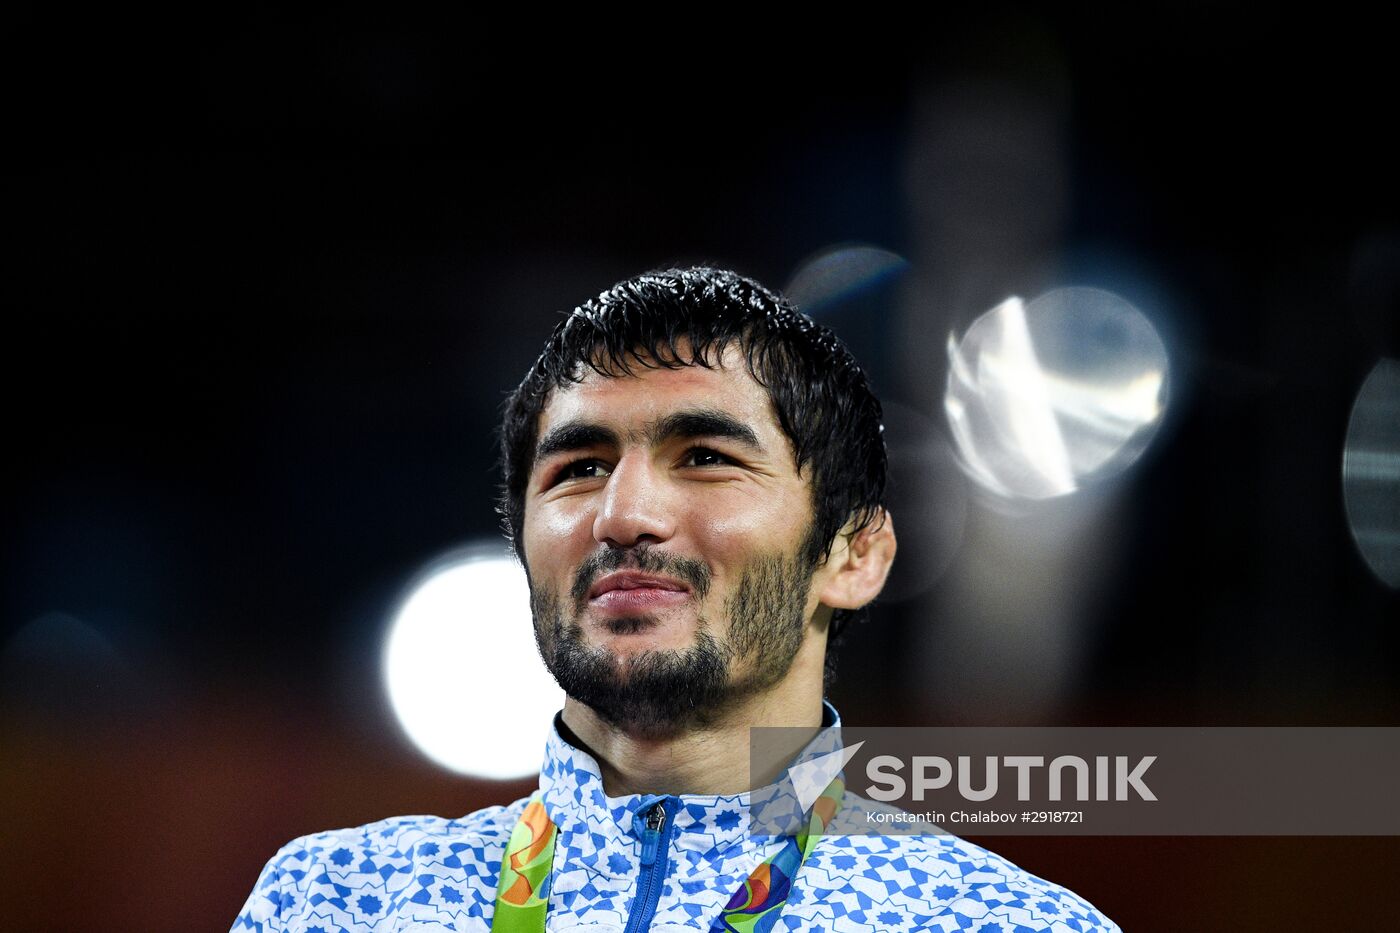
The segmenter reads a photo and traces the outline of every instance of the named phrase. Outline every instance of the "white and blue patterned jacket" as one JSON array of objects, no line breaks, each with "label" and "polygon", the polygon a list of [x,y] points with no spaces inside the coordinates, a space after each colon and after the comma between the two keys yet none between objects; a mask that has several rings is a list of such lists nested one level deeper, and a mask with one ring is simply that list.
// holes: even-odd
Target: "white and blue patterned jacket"
[{"label": "white and blue patterned jacket", "polygon": [[[545,807],[558,828],[547,922],[549,930],[594,933],[705,931],[752,869],[782,845],[750,837],[747,796],[606,797],[596,760],[562,739],[556,726],[549,737],[540,782]],[[273,856],[234,924],[233,932],[489,931],[502,856],[508,837],[528,801],[524,799],[450,820],[428,816],[404,817],[298,838]],[[847,792],[837,820],[802,867],[777,929],[833,933],[852,931],[967,931],[974,933],[1084,933],[1119,929],[1071,892],[1029,874],[988,851],[947,834],[871,835],[866,812],[891,809]],[[642,846],[645,816],[662,802],[666,817],[650,847]]]}]

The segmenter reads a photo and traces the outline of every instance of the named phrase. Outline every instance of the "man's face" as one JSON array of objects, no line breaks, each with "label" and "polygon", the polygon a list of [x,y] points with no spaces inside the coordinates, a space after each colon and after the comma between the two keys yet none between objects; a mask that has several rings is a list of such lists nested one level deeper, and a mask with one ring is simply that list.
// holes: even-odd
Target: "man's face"
[{"label": "man's face", "polygon": [[538,449],[526,492],[522,544],[528,564],[537,639],[547,665],[569,695],[593,708],[604,719],[629,730],[662,734],[720,712],[726,703],[772,686],[787,674],[818,604],[811,594],[812,568],[800,557],[813,518],[810,486],[796,472],[792,447],[775,418],[767,392],[751,377],[741,356],[731,349],[717,368],[639,369],[635,376],[604,377],[591,372],[582,383],[554,391],[540,418]]}]

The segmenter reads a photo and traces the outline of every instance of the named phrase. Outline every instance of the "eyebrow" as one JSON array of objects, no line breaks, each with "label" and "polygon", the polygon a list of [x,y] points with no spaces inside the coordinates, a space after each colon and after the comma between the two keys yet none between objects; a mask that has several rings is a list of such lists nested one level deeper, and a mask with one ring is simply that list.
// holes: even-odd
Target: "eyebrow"
[{"label": "eyebrow", "polygon": [[727,413],[717,409],[686,409],[666,416],[648,426],[647,439],[654,444],[680,438],[714,437],[730,440],[759,453],[765,452],[755,432],[748,426]]},{"label": "eyebrow", "polygon": [[553,428],[542,437],[536,446],[535,457],[536,462],[561,453],[601,446],[618,446],[618,436],[616,432],[595,423],[583,421],[570,421]]},{"label": "eyebrow", "polygon": [[[641,437],[653,445],[676,439],[710,437],[727,439],[758,453],[766,453],[755,432],[748,426],[727,413],[717,409],[696,408],[675,412],[648,424]],[[620,447],[620,437],[614,430],[594,422],[578,420],[563,423],[549,430],[538,442],[535,454],[536,462],[558,454],[595,447]]]}]

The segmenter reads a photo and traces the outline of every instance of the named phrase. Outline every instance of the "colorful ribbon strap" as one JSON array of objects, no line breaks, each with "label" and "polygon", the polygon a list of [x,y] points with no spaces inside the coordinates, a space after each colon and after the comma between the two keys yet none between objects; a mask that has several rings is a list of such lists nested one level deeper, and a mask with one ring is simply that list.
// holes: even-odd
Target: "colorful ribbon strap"
[{"label": "colorful ribbon strap", "polygon": [[711,933],[767,933],[774,929],[781,911],[789,896],[798,871],[818,842],[840,806],[844,790],[844,782],[839,777],[829,784],[807,815],[806,827],[795,837],[789,837],[781,850],[758,866],[734,894],[711,928]]},{"label": "colorful ribbon strap", "polygon": [[[800,868],[815,847],[840,806],[844,791],[844,783],[838,776],[823,792],[808,813],[805,828],[794,837],[788,838],[780,851],[759,865],[739,888],[711,927],[711,933],[768,933],[773,930]],[[552,868],[556,826],[547,815],[538,792],[532,798],[512,832],[501,865],[492,930],[501,933],[542,933],[545,928],[549,878]]]},{"label": "colorful ribbon strap", "polygon": [[507,933],[537,933],[544,930],[548,891],[546,883],[552,868],[556,827],[545,811],[539,791],[531,799],[512,832],[501,865],[492,930]]}]

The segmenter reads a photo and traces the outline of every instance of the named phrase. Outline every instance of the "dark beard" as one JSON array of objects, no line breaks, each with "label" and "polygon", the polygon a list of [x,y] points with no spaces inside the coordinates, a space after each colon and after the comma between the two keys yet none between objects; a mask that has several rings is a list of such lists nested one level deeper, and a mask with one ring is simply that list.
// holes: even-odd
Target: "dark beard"
[{"label": "dark beard", "polygon": [[[531,584],[531,601],[537,644],[547,667],[567,696],[590,707],[603,721],[631,735],[661,738],[711,722],[740,700],[773,686],[787,674],[802,643],[806,598],[814,568],[799,556],[771,555],[756,559],[747,566],[723,610],[730,621],[728,637],[722,642],[713,635],[704,616],[698,620],[695,646],[684,650],[646,651],[622,661],[587,644],[577,619],[585,608],[587,591],[599,575],[623,568],[668,575],[688,582],[698,603],[709,589],[710,575],[704,563],[643,548],[595,552],[580,568],[571,592],[574,613],[567,617],[558,592]],[[654,622],[648,616],[613,619],[608,628],[621,635]],[[746,676],[731,682],[733,664],[742,660],[751,660]]]}]

